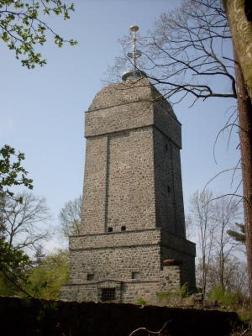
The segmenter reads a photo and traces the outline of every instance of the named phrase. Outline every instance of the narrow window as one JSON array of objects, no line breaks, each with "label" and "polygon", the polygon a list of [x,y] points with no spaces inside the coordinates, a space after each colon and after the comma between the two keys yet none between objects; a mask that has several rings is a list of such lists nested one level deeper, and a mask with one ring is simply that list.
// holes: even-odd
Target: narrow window
[{"label": "narrow window", "polygon": [[105,302],[107,301],[111,301],[115,300],[115,288],[102,288],[101,295],[101,301]]},{"label": "narrow window", "polygon": [[94,274],[92,273],[88,273],[87,276],[87,280],[90,281],[94,279]]},{"label": "narrow window", "polygon": [[126,231],[126,226],[122,226],[121,229],[121,231]]},{"label": "narrow window", "polygon": [[112,227],[108,227],[108,232],[113,232],[113,228]]},{"label": "narrow window", "polygon": [[171,189],[169,185],[168,184],[167,189],[168,193],[170,193]]},{"label": "narrow window", "polygon": [[140,277],[140,273],[138,272],[132,272],[131,274],[131,278],[136,280],[137,279],[141,278]]},{"label": "narrow window", "polygon": [[165,144],[165,150],[167,153],[168,149],[168,144]]}]

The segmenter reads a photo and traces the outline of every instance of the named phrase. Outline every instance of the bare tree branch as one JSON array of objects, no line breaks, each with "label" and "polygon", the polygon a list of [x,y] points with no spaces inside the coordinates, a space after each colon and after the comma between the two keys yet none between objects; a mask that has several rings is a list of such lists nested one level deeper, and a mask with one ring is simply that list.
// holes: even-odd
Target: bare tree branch
[{"label": "bare tree branch", "polygon": [[19,202],[11,198],[6,198],[5,204],[2,215],[4,223],[3,232],[6,240],[10,246],[20,249],[28,248],[34,250],[40,242],[45,240],[49,237],[49,233],[45,226],[50,217],[48,208],[43,198],[35,197],[32,193],[23,192],[16,196],[23,201]]}]

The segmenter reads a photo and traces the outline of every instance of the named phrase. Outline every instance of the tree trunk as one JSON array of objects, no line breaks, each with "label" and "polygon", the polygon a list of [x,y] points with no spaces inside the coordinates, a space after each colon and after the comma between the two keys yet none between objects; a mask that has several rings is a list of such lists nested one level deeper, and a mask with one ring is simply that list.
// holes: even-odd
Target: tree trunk
[{"label": "tree trunk", "polygon": [[246,16],[245,11],[245,3],[251,7],[251,0],[223,0],[225,6],[226,12],[228,19],[230,28],[232,35],[233,43],[237,54],[237,58],[240,64],[244,79],[245,86],[247,87],[248,94],[252,102],[252,22],[248,20],[249,16]]},{"label": "tree trunk", "polygon": [[252,305],[252,108],[251,101],[246,88],[242,72],[238,63],[236,66],[236,82],[238,101],[238,112],[240,129],[239,133],[240,137],[241,160],[242,168],[243,186],[244,206],[246,241],[247,257],[248,269],[249,281],[250,299]]},{"label": "tree trunk", "polygon": [[238,101],[238,110],[240,129],[240,140],[241,156],[243,183],[244,208],[245,216],[246,238],[247,257],[249,282],[250,300],[252,305],[252,107],[251,103],[252,99],[252,24],[248,20],[245,14],[245,0],[223,0],[232,35],[235,57],[237,61],[236,70],[236,82]]}]

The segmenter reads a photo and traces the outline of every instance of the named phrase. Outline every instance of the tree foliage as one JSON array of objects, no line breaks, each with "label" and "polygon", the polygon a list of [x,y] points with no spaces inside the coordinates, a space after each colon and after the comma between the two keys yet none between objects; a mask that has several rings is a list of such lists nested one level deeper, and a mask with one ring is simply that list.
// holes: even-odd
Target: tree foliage
[{"label": "tree foliage", "polygon": [[27,270],[30,266],[30,260],[28,256],[21,250],[12,247],[6,242],[2,239],[0,239],[0,295],[13,295],[18,293],[21,294],[29,295],[25,288],[24,284],[27,282]]},{"label": "tree foliage", "polygon": [[46,62],[46,61],[39,51],[39,46],[43,46],[47,40],[49,34],[51,35],[56,45],[61,47],[66,43],[71,45],[75,45],[76,41],[72,39],[66,40],[57,33],[53,29],[48,22],[48,17],[54,15],[63,17],[64,21],[70,19],[70,13],[74,11],[74,7],[73,3],[67,3],[61,0],[37,0],[33,1],[23,0],[0,0],[0,39],[6,44],[10,50],[14,51],[16,58],[21,60],[22,65],[28,68],[33,68],[37,65],[43,66]]},{"label": "tree foliage", "polygon": [[227,231],[228,235],[232,237],[234,240],[243,244],[245,244],[246,237],[245,236],[245,226],[244,224],[236,223],[235,223],[239,231],[235,230],[229,230]]},{"label": "tree foliage", "polygon": [[27,289],[34,297],[46,299],[51,300],[59,299],[60,291],[61,287],[67,282],[69,275],[69,257],[67,251],[60,251],[54,254],[49,255],[42,259],[40,263],[32,269],[29,275],[28,280]]},{"label": "tree foliage", "polygon": [[21,204],[22,200],[20,197],[15,198],[13,187],[17,187],[24,186],[32,190],[32,180],[27,177],[28,173],[22,165],[23,161],[25,158],[23,153],[16,153],[15,149],[5,144],[0,150],[0,225],[0,278],[1,282],[7,284],[8,291],[18,290],[24,291],[22,284],[26,281],[26,269],[30,263],[29,257],[22,251],[12,246],[6,241],[5,230],[5,222],[4,211],[7,199]]},{"label": "tree foliage", "polygon": [[32,181],[33,180],[27,177],[28,173],[22,165],[25,158],[25,156],[22,152],[16,153],[15,149],[11,146],[5,145],[0,150],[0,193],[11,197],[15,194],[10,189],[15,186],[24,186],[29,189],[33,189]]}]

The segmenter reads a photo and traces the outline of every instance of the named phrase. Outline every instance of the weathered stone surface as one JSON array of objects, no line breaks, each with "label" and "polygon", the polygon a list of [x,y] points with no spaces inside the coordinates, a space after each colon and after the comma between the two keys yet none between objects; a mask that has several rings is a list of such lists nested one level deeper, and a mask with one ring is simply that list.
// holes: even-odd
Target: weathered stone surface
[{"label": "weathered stone surface", "polygon": [[[195,272],[194,267],[195,245],[186,240],[181,175],[180,153],[181,145],[181,127],[170,105],[145,78],[140,80],[109,86],[100,91],[95,98],[86,114],[85,134],[87,138],[85,173],[81,234],[70,238],[71,279],[69,284],[62,289],[62,298],[67,300],[94,301],[107,300],[110,295],[113,301],[134,303],[141,298],[155,304],[157,300],[156,293],[176,289],[186,282],[192,290],[195,286]],[[164,265],[166,259],[180,260],[180,264]]]}]

